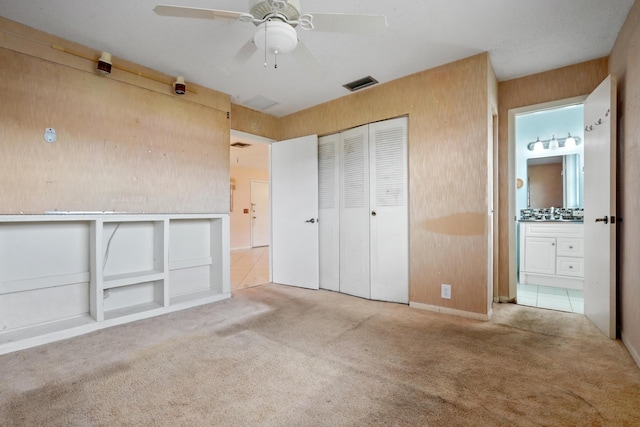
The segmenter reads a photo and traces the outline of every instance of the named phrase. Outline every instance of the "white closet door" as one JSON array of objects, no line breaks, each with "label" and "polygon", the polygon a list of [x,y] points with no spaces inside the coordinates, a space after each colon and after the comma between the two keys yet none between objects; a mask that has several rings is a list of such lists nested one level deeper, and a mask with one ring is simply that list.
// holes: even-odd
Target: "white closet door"
[{"label": "white closet door", "polygon": [[319,138],[318,146],[319,216],[318,226],[319,230],[320,284],[320,288],[339,292],[340,281],[339,273],[340,257],[339,187],[340,174],[339,161],[339,148],[340,134],[335,134]]},{"label": "white closet door", "polygon": [[371,299],[403,303],[408,303],[408,227],[407,118],[398,118],[369,125],[370,169],[370,239]]},{"label": "white closet door", "polygon": [[341,161],[340,171],[340,292],[370,299],[369,228],[369,168],[368,125],[341,132],[340,157]]}]

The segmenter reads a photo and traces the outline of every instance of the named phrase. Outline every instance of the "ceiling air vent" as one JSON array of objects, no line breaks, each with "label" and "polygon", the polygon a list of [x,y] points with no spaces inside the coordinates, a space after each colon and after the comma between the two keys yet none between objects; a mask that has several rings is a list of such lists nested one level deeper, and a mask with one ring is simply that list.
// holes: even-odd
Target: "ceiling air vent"
[{"label": "ceiling air vent", "polygon": [[231,144],[231,147],[241,148],[245,148],[251,146],[251,144],[240,142],[236,142]]},{"label": "ceiling air vent", "polygon": [[362,78],[346,84],[342,86],[353,92],[375,84],[379,82],[371,76],[367,76],[367,77]]}]

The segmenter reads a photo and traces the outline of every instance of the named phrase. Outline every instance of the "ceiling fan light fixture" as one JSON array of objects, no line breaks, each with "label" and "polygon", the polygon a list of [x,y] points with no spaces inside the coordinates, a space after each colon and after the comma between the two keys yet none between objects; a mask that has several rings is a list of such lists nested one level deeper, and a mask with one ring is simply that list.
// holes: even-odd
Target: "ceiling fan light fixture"
[{"label": "ceiling fan light fixture", "polygon": [[276,20],[272,20],[259,24],[253,40],[255,44],[259,49],[263,49],[270,54],[286,54],[292,52],[298,44],[298,39],[296,31],[291,25],[281,21]]}]

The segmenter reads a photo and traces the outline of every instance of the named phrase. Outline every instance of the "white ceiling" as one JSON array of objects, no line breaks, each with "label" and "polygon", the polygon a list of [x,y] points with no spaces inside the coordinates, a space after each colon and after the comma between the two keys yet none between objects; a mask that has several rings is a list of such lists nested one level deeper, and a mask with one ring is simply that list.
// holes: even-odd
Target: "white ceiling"
[{"label": "white ceiling", "polygon": [[280,117],[349,94],[342,85],[370,74],[382,83],[488,50],[499,80],[505,80],[580,62],[608,55],[634,0],[352,0],[301,0],[303,13],[361,13],[386,15],[389,27],[385,34],[377,36],[362,36],[298,30],[299,36],[324,66],[322,77],[309,72],[289,56],[280,56],[277,69],[263,66],[264,54],[257,53],[237,72],[230,74],[223,69],[235,54],[253,35],[255,28],[251,23],[163,17],[155,15],[152,8],[158,3],[248,12],[249,0],[0,0],[0,15],[38,29],[113,55],[114,63],[123,58],[171,75],[184,75],[187,82],[193,82],[231,95],[234,103],[244,105],[255,97],[264,97],[278,103],[263,112]]}]

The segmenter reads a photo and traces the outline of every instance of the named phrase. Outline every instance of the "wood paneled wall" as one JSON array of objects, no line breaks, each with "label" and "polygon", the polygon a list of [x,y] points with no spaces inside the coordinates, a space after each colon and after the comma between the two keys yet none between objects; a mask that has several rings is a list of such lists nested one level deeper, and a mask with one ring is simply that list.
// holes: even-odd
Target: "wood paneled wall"
[{"label": "wood paneled wall", "polygon": [[618,223],[618,258],[619,262],[618,281],[619,315],[622,339],[637,363],[640,367],[640,288],[637,283],[640,275],[640,222],[636,220],[640,206],[640,127],[640,2],[636,1],[629,14],[610,56],[609,72],[617,77],[618,84],[618,200],[619,204],[618,213],[625,221]]},{"label": "wood paneled wall", "polygon": [[521,78],[500,82],[498,87],[499,123],[498,182],[499,206],[498,213],[499,233],[498,237],[499,253],[499,295],[501,300],[511,300],[515,296],[509,294],[510,283],[516,280],[516,267],[515,263],[510,264],[509,253],[516,250],[510,243],[509,226],[513,219],[509,214],[509,198],[515,196],[509,193],[509,172],[510,152],[508,130],[508,113],[511,109],[589,94],[608,76],[608,58],[598,59]]},{"label": "wood paneled wall", "polygon": [[[491,138],[487,121],[491,116],[489,90],[492,71],[487,53],[472,57],[381,85],[372,87],[324,104],[281,118],[282,138],[286,139],[309,134],[326,135],[367,123],[404,115],[409,116],[410,301],[428,306],[487,315],[488,283],[488,167],[488,144]],[[452,300],[440,298],[440,287],[442,283],[452,284]]]},{"label": "wood paneled wall", "polygon": [[[189,91],[183,96],[174,95],[171,85],[173,78],[115,58],[112,73],[108,76],[97,75],[95,61],[101,54],[79,45],[39,32],[0,17],[0,91],[2,98],[0,105],[0,155],[2,181],[0,208],[1,214],[40,213],[48,211],[85,211],[166,212],[228,212],[229,208],[229,96],[187,83]],[[56,128],[58,141],[49,145],[43,140],[44,129]]]}]

